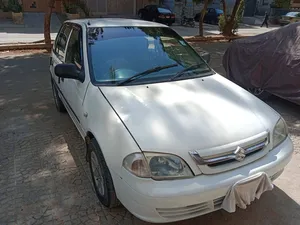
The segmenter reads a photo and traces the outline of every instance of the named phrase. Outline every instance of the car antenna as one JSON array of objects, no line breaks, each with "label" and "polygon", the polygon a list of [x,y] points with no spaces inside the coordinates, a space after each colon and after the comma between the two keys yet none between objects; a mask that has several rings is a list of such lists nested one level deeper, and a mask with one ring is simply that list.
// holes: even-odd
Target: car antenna
[{"label": "car antenna", "polygon": [[88,20],[87,25],[91,25],[90,20]]}]

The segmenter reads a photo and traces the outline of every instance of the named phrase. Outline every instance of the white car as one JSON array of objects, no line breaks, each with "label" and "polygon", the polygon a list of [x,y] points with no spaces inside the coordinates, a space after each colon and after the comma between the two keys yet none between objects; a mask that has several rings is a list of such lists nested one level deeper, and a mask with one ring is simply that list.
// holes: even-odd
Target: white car
[{"label": "white car", "polygon": [[101,203],[107,207],[117,206],[120,202],[135,216],[146,221],[161,223],[188,219],[223,208],[230,212],[234,212],[236,205],[243,208],[264,192],[273,188],[271,181],[277,178],[291,159],[293,152],[293,145],[288,133],[286,124],[279,114],[263,102],[248,92],[215,72],[193,49],[187,42],[168,26],[151,22],[116,18],[114,19],[95,19],[71,20],[64,23],[58,34],[51,54],[50,65],[51,78],[54,98],[57,109],[61,112],[67,110],[87,146],[86,158],[89,163],[96,193]]}]

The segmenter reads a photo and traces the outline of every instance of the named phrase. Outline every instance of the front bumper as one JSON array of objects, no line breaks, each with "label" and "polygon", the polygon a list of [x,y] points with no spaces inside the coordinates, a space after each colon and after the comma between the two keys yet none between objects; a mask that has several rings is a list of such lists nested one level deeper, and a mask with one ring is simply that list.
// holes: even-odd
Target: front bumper
[{"label": "front bumper", "polygon": [[286,140],[262,158],[254,162],[234,170],[212,175],[200,175],[190,179],[166,181],[156,181],[149,179],[138,178],[123,169],[122,174],[122,178],[114,174],[114,180],[118,198],[129,211],[137,217],[145,221],[159,223],[178,221],[195,217],[220,209],[224,197],[231,186],[238,181],[259,172],[266,172],[273,180],[277,178],[291,159],[293,152],[293,143],[288,137]]}]

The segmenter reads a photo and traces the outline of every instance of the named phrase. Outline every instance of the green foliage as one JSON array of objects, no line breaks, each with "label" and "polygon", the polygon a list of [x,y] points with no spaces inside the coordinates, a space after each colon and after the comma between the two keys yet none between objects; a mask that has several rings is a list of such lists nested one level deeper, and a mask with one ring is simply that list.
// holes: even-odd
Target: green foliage
[{"label": "green foliage", "polygon": [[6,11],[10,11],[15,13],[19,13],[22,12],[22,6],[19,2],[18,0],[8,0]]},{"label": "green foliage", "polygon": [[87,6],[86,2],[83,0],[78,0],[77,3],[78,8],[82,10],[82,12],[86,15],[84,16],[88,16],[90,15],[90,11],[88,7]]},{"label": "green foliage", "polygon": [[274,6],[278,8],[283,8],[287,9],[291,7],[290,6],[291,1],[289,0],[274,0],[272,4]]},{"label": "green foliage", "polygon": [[63,6],[66,13],[74,14],[78,13],[79,9],[86,15],[84,16],[89,16],[90,14],[90,12],[85,1],[86,0],[78,0],[75,2],[70,3],[68,0],[63,0]]},{"label": "green foliage", "polygon": [[235,17],[235,24],[233,30],[234,28],[234,33],[237,32],[239,25],[240,22],[241,24],[242,20],[245,7],[245,0],[241,0],[238,10]]},{"label": "green foliage", "polygon": [[77,5],[75,4],[70,3],[66,0],[63,0],[62,2],[65,12],[71,14],[76,14],[77,12]]},{"label": "green foliage", "polygon": [[225,16],[223,13],[220,17],[219,15],[219,24],[218,22],[219,28],[219,30],[222,34],[225,27],[226,23]]},{"label": "green foliage", "polygon": [[4,12],[9,12],[8,6],[5,4],[3,4],[5,3],[0,0],[0,9]]},{"label": "green foliage", "polygon": [[[242,21],[245,5],[245,0],[241,0],[239,7],[235,16],[232,33],[234,34],[238,31],[239,25]],[[219,17],[219,29],[222,34],[223,32],[227,22],[229,21],[230,17],[229,17],[226,22],[225,17],[225,16],[224,14]]]}]

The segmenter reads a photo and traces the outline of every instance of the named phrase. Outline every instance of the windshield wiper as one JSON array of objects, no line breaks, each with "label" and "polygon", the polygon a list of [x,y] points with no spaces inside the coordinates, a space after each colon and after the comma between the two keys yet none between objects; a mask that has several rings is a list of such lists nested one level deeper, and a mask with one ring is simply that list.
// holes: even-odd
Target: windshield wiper
[{"label": "windshield wiper", "polygon": [[160,71],[164,69],[170,68],[178,66],[178,64],[169,64],[171,65],[160,66],[149,69],[140,73],[138,73],[129,78],[122,81],[117,84],[117,86],[121,86],[134,80],[146,75],[151,74],[151,73]]},{"label": "windshield wiper", "polygon": [[174,76],[169,79],[170,81],[174,80],[179,77],[183,75],[185,72],[196,69],[203,65],[204,63],[202,64],[195,64],[190,66],[186,68],[181,71],[180,71],[174,75]]}]

